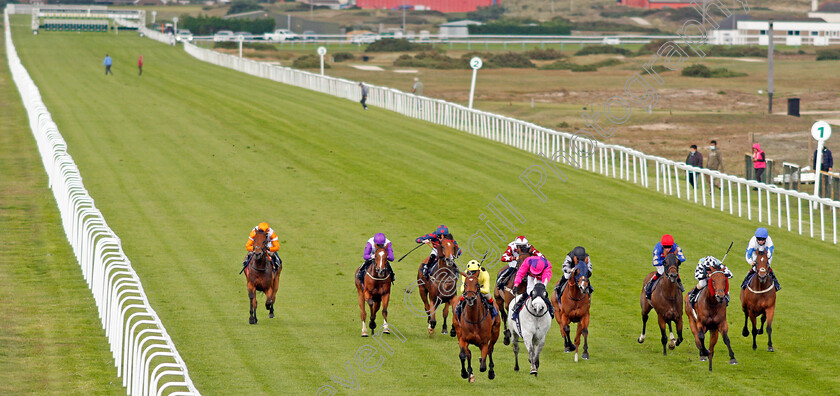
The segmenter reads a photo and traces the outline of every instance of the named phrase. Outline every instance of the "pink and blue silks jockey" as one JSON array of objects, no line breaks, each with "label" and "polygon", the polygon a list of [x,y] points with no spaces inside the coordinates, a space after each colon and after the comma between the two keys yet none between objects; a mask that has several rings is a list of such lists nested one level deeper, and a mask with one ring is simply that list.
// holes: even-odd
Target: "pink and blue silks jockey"
[{"label": "pink and blue silks jockey", "polygon": [[[518,300],[516,305],[512,311],[512,318],[518,321],[518,314],[536,284],[540,283],[548,285],[552,276],[552,268],[551,264],[545,257],[531,256],[524,261],[517,271],[514,283],[514,290],[517,290],[523,280],[527,280],[527,287],[523,296]],[[554,315],[553,305],[546,294],[544,299],[549,312],[553,319]]]},{"label": "pink and blue silks jockey", "polygon": [[358,279],[363,282],[363,277],[368,266],[373,263],[373,255],[378,248],[385,247],[387,251],[388,266],[387,265],[392,281],[392,283],[395,282],[395,274],[390,264],[390,263],[394,261],[394,255],[391,241],[387,239],[383,233],[377,233],[375,236],[369,239],[366,244],[363,256],[364,261],[357,275]]}]

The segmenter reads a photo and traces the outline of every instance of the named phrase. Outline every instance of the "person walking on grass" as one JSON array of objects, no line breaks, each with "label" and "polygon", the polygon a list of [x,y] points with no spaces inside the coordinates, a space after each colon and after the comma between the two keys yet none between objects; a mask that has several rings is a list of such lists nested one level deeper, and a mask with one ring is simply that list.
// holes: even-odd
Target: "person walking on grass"
[{"label": "person walking on grass", "polygon": [[107,53],[103,61],[103,65],[105,68],[105,73],[106,77],[109,73],[113,76],[113,73],[111,69],[113,62],[112,58]]},{"label": "person walking on grass", "polygon": [[755,174],[755,180],[762,183],[762,176],[766,168],[766,154],[761,148],[759,143],[755,143],[752,148],[753,152],[753,162]]},{"label": "person walking on grass", "polygon": [[[690,145],[690,152],[687,157],[685,161],[687,165],[690,165],[695,167],[702,168],[703,164],[703,158],[701,153],[697,151],[697,145]],[[692,171],[688,173],[688,180],[693,188],[694,184],[696,173]]]},{"label": "person walking on grass", "polygon": [[[710,144],[710,152],[708,160],[706,163],[706,168],[712,170],[723,172],[722,155],[718,149],[716,140],[711,140]],[[714,186],[719,188],[720,186],[719,181],[715,181]],[[710,191],[712,188],[710,185]]]},{"label": "person walking on grass", "polygon": [[359,85],[361,88],[361,97],[362,95],[360,102],[362,105],[364,110],[367,110],[367,107],[366,103],[368,95],[368,87],[362,82],[360,82]]},{"label": "person walking on grass", "polygon": [[139,76],[142,76],[143,62],[143,55],[140,55],[138,62]]},{"label": "person walking on grass", "polygon": [[418,77],[414,77],[414,83],[412,87],[412,93],[418,96],[423,96],[423,85],[420,81]]}]

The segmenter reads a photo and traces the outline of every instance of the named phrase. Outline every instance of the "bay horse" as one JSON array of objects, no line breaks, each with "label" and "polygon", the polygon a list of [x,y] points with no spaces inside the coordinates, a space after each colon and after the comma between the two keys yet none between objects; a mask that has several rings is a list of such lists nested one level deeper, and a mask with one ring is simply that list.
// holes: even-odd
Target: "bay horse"
[{"label": "bay horse", "polygon": [[[684,297],[685,311],[689,318],[689,324],[694,335],[696,344],[700,354],[700,361],[705,361],[708,357],[709,371],[712,371],[712,360],[714,353],[714,347],[720,333],[729,351],[730,364],[737,364],[728,335],[728,325],[726,315],[727,308],[725,298],[729,288],[729,280],[723,271],[710,268],[708,272],[708,278],[707,287],[700,291],[693,309],[688,300],[689,294]],[[708,330],[710,334],[709,349],[705,348],[705,334]]]},{"label": "bay horse", "polygon": [[376,326],[376,314],[382,306],[382,314],[384,318],[382,331],[386,334],[390,334],[387,321],[388,309],[391,285],[391,276],[388,270],[387,249],[384,245],[377,248],[373,255],[374,263],[368,266],[365,272],[363,280],[359,281],[358,277],[361,266],[356,272],[354,277],[359,299],[359,305],[361,310],[362,332],[362,337],[367,337],[368,333],[365,326],[366,316],[365,304],[369,306],[371,316],[369,326],[373,333]]},{"label": "bay horse", "polygon": [[519,351],[519,339],[522,338],[529,356],[529,361],[531,365],[530,374],[537,376],[540,363],[539,359],[541,352],[544,347],[546,335],[550,328],[552,322],[549,313],[549,309],[554,309],[547,306],[545,302],[548,296],[545,285],[541,283],[536,283],[529,297],[523,296],[520,298],[528,298],[519,315],[520,329],[517,329],[516,324],[511,317],[507,320],[510,322],[507,326],[513,329],[513,350],[515,357],[515,364],[514,371],[519,371],[518,355]]},{"label": "bay horse", "polygon": [[[557,304],[554,308],[555,312],[555,319],[560,326],[561,333],[565,341],[565,352],[575,351],[574,361],[577,363],[581,334],[584,338],[584,348],[581,357],[589,360],[588,347],[588,328],[590,317],[591,294],[589,292],[588,267],[584,261],[580,261],[574,268],[567,284],[560,296],[555,288],[553,296]],[[575,340],[573,345],[570,336],[570,323],[578,323]]]},{"label": "bay horse", "polygon": [[[753,350],[757,350],[756,336],[763,333],[764,324],[767,323],[768,349],[769,352],[774,352],[771,335],[775,308],[776,292],[774,283],[769,275],[770,268],[765,249],[757,250],[756,263],[756,273],[751,280],[746,289],[741,290],[740,297],[742,304],[742,309],[745,315],[745,322],[742,334],[746,338],[749,334],[747,324],[747,320],[752,321]],[[756,317],[761,316],[761,327],[756,330]]]},{"label": "bay horse", "polygon": [[275,273],[267,246],[268,235],[262,230],[257,230],[254,239],[254,250],[245,272],[247,284],[248,294],[250,301],[250,313],[249,324],[257,324],[256,311],[257,307],[256,292],[259,291],[264,293],[266,297],[265,307],[269,312],[269,318],[274,318],[274,302],[279,283],[279,276],[282,269],[282,264]]},{"label": "bay horse", "polygon": [[[646,299],[644,288],[656,272],[650,272],[645,278],[640,299],[643,327],[638,343],[643,343],[646,335],[646,325],[649,313],[653,308],[656,312],[661,333],[661,340],[663,347],[663,355],[667,355],[667,349],[673,350],[683,342],[683,296],[678,285],[680,261],[675,254],[671,253],[666,256],[664,263],[665,269],[663,279],[660,279],[652,292],[650,301]],[[675,340],[672,325],[676,325],[677,337]],[[667,325],[670,337],[670,341],[665,329]]]},{"label": "bay horse", "polygon": [[[488,378],[492,381],[495,377],[493,355],[494,346],[498,339],[500,327],[500,315],[493,317],[489,308],[483,304],[480,298],[480,287],[477,274],[468,275],[461,273],[464,278],[464,289],[463,298],[465,303],[460,318],[453,314],[453,325],[458,326],[457,336],[460,348],[461,374],[462,378],[467,379],[471,383],[476,382],[471,365],[471,353],[468,345],[474,345],[481,350],[480,366],[479,370],[484,373],[488,368],[487,361],[489,357],[489,367]],[[468,367],[463,366],[466,360]]]},{"label": "bay horse", "polygon": [[[433,334],[436,324],[436,309],[444,304],[442,334],[447,334],[447,320],[450,309],[454,313],[454,309],[457,304],[457,284],[459,272],[455,260],[457,249],[453,239],[444,237],[437,247],[437,263],[429,263],[428,265],[436,265],[428,280],[425,279],[422,268],[422,263],[418,271],[417,277],[418,283],[418,289],[427,314],[428,329],[429,335]],[[455,337],[456,329],[454,325],[449,333],[451,337]]]},{"label": "bay horse", "polygon": [[[504,345],[510,345],[511,334],[508,323],[508,308],[517,295],[523,294],[526,290],[527,286],[526,282],[521,283],[515,291],[514,288],[516,273],[514,272],[500,290],[498,283],[494,289],[494,302],[501,316],[501,319],[504,325],[503,341]],[[514,269],[518,270],[526,259],[531,256],[530,249],[523,251],[517,247],[517,251],[518,255]]]}]

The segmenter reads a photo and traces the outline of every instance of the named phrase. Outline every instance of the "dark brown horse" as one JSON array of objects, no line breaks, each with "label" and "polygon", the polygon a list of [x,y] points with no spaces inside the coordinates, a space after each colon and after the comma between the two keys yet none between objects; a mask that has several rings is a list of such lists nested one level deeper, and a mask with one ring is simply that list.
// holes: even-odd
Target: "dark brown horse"
[{"label": "dark brown horse", "polygon": [[[565,352],[575,351],[574,361],[577,363],[581,334],[584,338],[584,348],[581,357],[589,360],[588,347],[588,328],[590,317],[591,294],[589,292],[588,267],[585,262],[581,261],[575,267],[565,288],[559,297],[556,288],[552,299],[558,303],[554,307],[556,321],[560,324],[561,333],[565,342]],[[573,345],[570,336],[570,323],[578,323],[576,337]]]},{"label": "dark brown horse", "polygon": [[[462,378],[467,379],[472,383],[475,379],[471,365],[471,353],[468,345],[473,345],[481,349],[480,368],[481,373],[488,369],[487,361],[489,357],[489,366],[488,379],[495,379],[494,364],[492,356],[495,344],[498,340],[500,327],[500,317],[491,315],[490,309],[483,304],[480,298],[480,287],[477,275],[468,275],[461,273],[465,277],[463,298],[465,303],[460,319],[453,314],[453,325],[458,327],[457,335],[460,348],[461,374]],[[467,367],[463,364],[467,361]]]},{"label": "dark brown horse", "polygon": [[[515,298],[518,295],[525,293],[527,286],[526,282],[521,283],[517,290],[514,290],[515,272],[507,278],[509,279],[501,289],[497,285],[494,289],[494,302],[501,316],[501,319],[504,324],[504,336],[503,341],[504,345],[509,345],[510,341],[511,333],[508,327],[507,321],[508,315],[508,308],[510,304]],[[517,247],[518,254],[515,269],[518,269],[527,258],[531,256],[530,249],[526,249],[522,250]]]},{"label": "dark brown horse", "polygon": [[[729,279],[722,270],[709,269],[707,287],[700,291],[693,309],[688,300],[689,294],[684,297],[685,311],[689,318],[689,323],[695,338],[696,345],[699,350],[701,362],[708,358],[709,364],[709,371],[712,371],[712,361],[714,353],[714,348],[720,332],[729,351],[730,364],[737,364],[728,335],[728,325],[726,316],[727,308],[725,300],[729,287]],[[709,349],[705,348],[705,334],[708,330],[710,334]]]},{"label": "dark brown horse", "polygon": [[[418,289],[426,310],[429,335],[433,333],[436,326],[436,308],[444,304],[442,334],[447,334],[447,319],[450,310],[455,311],[457,292],[458,270],[455,261],[457,250],[454,240],[447,238],[443,238],[437,248],[437,263],[429,263],[429,265],[437,264],[437,268],[433,269],[428,279],[423,275],[422,266],[417,271]],[[450,337],[455,337],[457,329],[453,326],[450,332]]]},{"label": "dark brown horse", "polygon": [[254,239],[254,251],[252,256],[245,271],[248,291],[248,295],[250,299],[250,313],[249,324],[257,324],[256,310],[257,308],[256,291],[264,292],[266,297],[265,307],[269,312],[269,318],[274,318],[274,302],[279,283],[279,276],[282,269],[281,265],[276,272],[271,262],[270,253],[267,246],[267,234],[261,230],[257,230]]},{"label": "dark brown horse", "polygon": [[[763,333],[764,324],[767,323],[768,347],[768,352],[774,352],[772,341],[772,324],[774,316],[776,293],[774,283],[769,275],[770,270],[767,256],[765,250],[757,251],[756,264],[756,273],[748,285],[747,289],[742,290],[740,296],[742,304],[742,309],[745,315],[745,323],[742,334],[746,338],[749,334],[747,324],[748,319],[752,322],[753,350],[757,350],[756,336]],[[756,329],[756,317],[761,316],[761,327]]]},{"label": "dark brown horse", "polygon": [[388,270],[387,250],[385,246],[377,248],[373,256],[374,263],[368,266],[364,275],[363,281],[358,281],[358,273],[361,268],[357,269],[354,279],[358,294],[361,312],[362,328],[362,337],[367,337],[368,333],[365,326],[366,316],[365,303],[369,307],[371,316],[369,326],[373,333],[376,326],[375,317],[381,305],[384,319],[382,333],[389,334],[387,319],[389,298],[390,298],[391,280],[390,272]]},{"label": "dark brown horse", "polygon": [[[682,330],[683,326],[683,296],[678,285],[679,267],[681,263],[675,255],[672,253],[667,255],[664,262],[665,270],[662,277],[651,294],[651,300],[646,299],[644,288],[652,277],[655,271],[648,274],[644,281],[640,300],[643,324],[642,332],[638,340],[639,343],[644,343],[648,316],[651,309],[655,309],[658,317],[658,322],[661,332],[661,340],[663,347],[663,355],[667,355],[668,347],[672,350],[683,342]],[[672,324],[676,324],[677,334],[676,340],[674,337]],[[670,334],[666,334],[666,323]]]}]

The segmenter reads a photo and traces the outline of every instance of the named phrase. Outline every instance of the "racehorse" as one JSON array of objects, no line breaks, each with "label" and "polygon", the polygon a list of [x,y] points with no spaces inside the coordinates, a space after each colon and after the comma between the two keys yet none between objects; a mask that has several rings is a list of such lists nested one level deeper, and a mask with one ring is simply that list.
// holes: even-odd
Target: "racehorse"
[{"label": "racehorse", "polygon": [[[516,275],[515,272],[508,278],[508,280],[501,290],[498,283],[494,289],[494,301],[501,316],[501,319],[504,324],[504,336],[503,341],[504,345],[509,345],[511,333],[509,329],[508,320],[508,308],[515,297],[525,292],[527,287],[525,282],[521,283],[517,290],[513,290]],[[530,257],[530,249],[520,250],[517,246],[517,264],[515,269],[518,269],[527,258]]]},{"label": "racehorse", "polygon": [[552,322],[547,310],[552,309],[546,306],[545,300],[547,293],[545,286],[541,283],[536,283],[529,297],[522,296],[511,302],[511,304],[515,304],[519,298],[529,298],[519,315],[521,331],[517,329],[516,324],[512,318],[508,319],[508,327],[514,329],[513,336],[513,351],[515,355],[515,365],[514,370],[519,371],[518,355],[519,351],[519,338],[523,340],[528,353],[531,366],[530,374],[537,376],[537,371],[539,367],[539,356],[545,344],[545,338]]},{"label": "racehorse", "polygon": [[[552,297],[558,304],[554,306],[555,318],[559,325],[565,341],[565,352],[575,351],[574,361],[577,363],[581,334],[584,338],[584,348],[581,357],[589,360],[588,347],[588,328],[590,317],[591,294],[589,292],[589,270],[585,262],[581,261],[573,269],[570,280],[559,296],[556,287]],[[570,326],[573,322],[578,323],[575,341],[573,345],[570,336]]]},{"label": "racehorse", "polygon": [[[748,285],[747,289],[741,290],[740,298],[742,303],[742,309],[745,315],[745,323],[742,334],[745,338],[749,335],[747,324],[748,319],[752,322],[753,350],[757,350],[756,337],[759,334],[763,334],[765,319],[767,323],[768,345],[768,352],[775,352],[772,343],[772,324],[774,316],[776,294],[775,285],[769,275],[769,265],[766,251],[762,250],[757,251],[756,264],[756,273]],[[756,330],[756,318],[761,315],[761,327]]]},{"label": "racehorse", "polygon": [[[644,281],[640,301],[642,313],[643,329],[638,341],[643,344],[646,334],[646,325],[650,310],[655,309],[658,317],[658,321],[661,332],[661,340],[663,347],[663,355],[667,355],[668,347],[672,350],[683,342],[682,330],[683,326],[683,304],[682,293],[678,285],[679,270],[680,262],[675,254],[671,253],[666,256],[664,263],[665,267],[664,278],[659,281],[652,293],[650,301],[646,299],[644,287],[651,279],[655,271],[648,274]],[[676,325],[678,338],[674,338],[672,323]],[[670,334],[670,341],[665,329],[666,323]]]},{"label": "racehorse", "polygon": [[[437,248],[437,263],[429,263],[428,265],[437,264],[427,282],[424,276],[421,265],[417,272],[418,288],[426,310],[429,335],[433,334],[436,324],[436,310],[440,304],[444,304],[442,334],[447,334],[447,319],[450,308],[453,312],[456,305],[458,272],[455,260],[457,249],[453,239],[444,237]],[[450,333],[450,337],[455,337],[457,329],[453,326]]]},{"label": "racehorse", "polygon": [[256,310],[257,308],[256,291],[264,292],[266,296],[265,306],[269,313],[269,318],[274,318],[274,302],[279,283],[279,276],[282,269],[282,264],[275,273],[270,257],[266,243],[268,238],[267,234],[261,230],[257,230],[254,239],[254,251],[252,256],[245,271],[247,283],[248,293],[250,300],[250,313],[249,324],[257,324]]},{"label": "racehorse", "polygon": [[[461,376],[465,379],[469,378],[470,383],[476,382],[471,365],[471,353],[468,345],[474,345],[481,349],[480,372],[487,371],[487,361],[489,357],[489,366],[488,379],[495,379],[494,364],[492,356],[495,344],[499,338],[500,319],[498,315],[493,318],[490,308],[484,305],[479,297],[480,293],[480,288],[477,275],[468,275],[461,273],[464,277],[464,289],[463,298],[465,303],[460,318],[453,314],[453,325],[458,327],[457,335],[460,348]],[[466,360],[467,368],[463,367]]]},{"label": "racehorse", "polygon": [[362,330],[362,337],[368,337],[367,330],[365,326],[366,317],[365,302],[369,307],[371,316],[369,326],[373,333],[376,326],[375,320],[377,311],[382,307],[382,313],[384,318],[382,331],[386,334],[390,334],[388,326],[387,319],[391,285],[391,277],[387,265],[387,251],[386,247],[379,247],[373,255],[374,259],[373,265],[369,265],[364,275],[363,281],[359,281],[358,276],[359,269],[358,268],[354,277],[359,299],[359,305],[361,310]]},{"label": "racehorse", "polygon": [[[717,341],[718,333],[722,334],[723,339],[729,351],[730,364],[737,364],[728,335],[728,325],[726,317],[727,308],[725,298],[729,288],[729,281],[723,270],[709,269],[708,276],[708,286],[701,290],[693,309],[688,300],[689,295],[685,295],[685,311],[689,318],[689,324],[694,335],[696,344],[699,350],[701,362],[708,358],[709,364],[709,371],[712,371],[712,360],[714,353],[714,347]],[[705,347],[705,332],[710,331],[710,338],[709,349]]]}]

